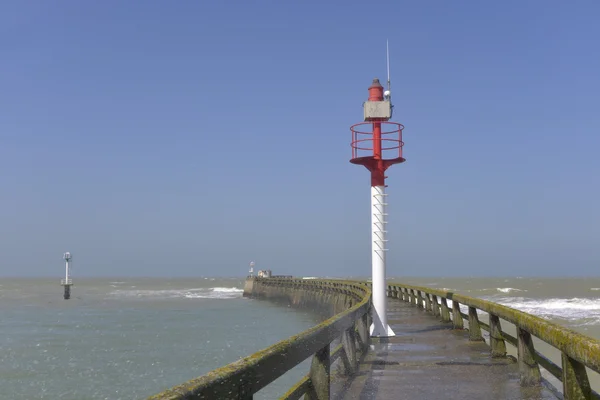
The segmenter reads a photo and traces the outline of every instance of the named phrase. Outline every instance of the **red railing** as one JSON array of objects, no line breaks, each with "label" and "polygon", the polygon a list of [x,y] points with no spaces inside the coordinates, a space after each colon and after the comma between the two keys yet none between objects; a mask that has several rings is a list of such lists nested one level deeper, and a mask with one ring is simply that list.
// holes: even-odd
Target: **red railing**
[{"label": "red railing", "polygon": [[[395,122],[384,121],[372,122],[371,121],[358,123],[350,127],[352,134],[352,140],[351,144],[352,150],[352,159],[363,157],[373,156],[373,134],[372,129],[374,123],[381,124],[382,158],[391,160],[402,158],[402,148],[404,144],[402,140],[402,135],[403,125]],[[369,131],[365,131],[368,127]]]}]

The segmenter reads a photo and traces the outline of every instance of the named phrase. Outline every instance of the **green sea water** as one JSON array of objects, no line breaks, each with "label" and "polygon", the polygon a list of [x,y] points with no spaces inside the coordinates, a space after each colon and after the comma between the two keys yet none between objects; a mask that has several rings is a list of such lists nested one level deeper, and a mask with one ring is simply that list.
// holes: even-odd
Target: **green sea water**
[{"label": "green sea water", "polygon": [[[314,325],[321,317],[306,310],[293,309],[242,297],[243,278],[222,279],[216,278],[161,279],[153,278],[118,278],[106,279],[76,278],[71,300],[62,300],[62,290],[56,279],[16,279],[2,278],[0,282],[0,399],[140,399],[200,375],[259,350]],[[600,340],[600,278],[435,278],[390,277],[389,281],[448,289],[457,292],[498,302],[533,314],[596,338]],[[259,393],[255,399],[276,399],[309,370],[309,360]],[[537,347],[543,351],[553,352],[538,342]],[[597,389],[598,377],[590,375]],[[557,353],[550,356],[556,361]]]},{"label": "green sea water", "polygon": [[[198,376],[257,351],[314,325],[320,318],[310,312],[278,306],[267,302],[242,298],[243,279],[151,279],[129,278],[95,279],[76,278],[71,300],[62,300],[62,288],[54,279],[0,279],[0,399],[66,399],[70,400],[103,399],[141,399]],[[261,392],[257,398],[271,399],[276,398],[307,373],[310,364],[304,363]]]}]

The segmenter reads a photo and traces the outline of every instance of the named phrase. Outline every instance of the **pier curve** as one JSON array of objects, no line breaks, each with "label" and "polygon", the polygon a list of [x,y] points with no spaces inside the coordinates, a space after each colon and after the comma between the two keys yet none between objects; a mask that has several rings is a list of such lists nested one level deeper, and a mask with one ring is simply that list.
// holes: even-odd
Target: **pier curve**
[{"label": "pier curve", "polygon": [[[599,373],[600,343],[594,339],[526,313],[488,301],[438,289],[388,282],[386,293],[389,301],[388,320],[398,334],[392,338],[369,338],[367,329],[370,323],[371,295],[370,282],[327,279],[248,278],[243,296],[285,303],[291,306],[316,308],[333,316],[314,327],[245,358],[151,397],[149,399],[245,399],[258,398],[257,392],[287,371],[312,356],[312,362],[309,373],[280,398],[285,399],[389,399],[441,398],[456,399],[600,399],[590,382],[588,373]],[[547,343],[561,353],[560,365],[534,348],[534,337]],[[332,380],[331,366],[338,358],[343,365],[343,379]],[[509,356],[506,344],[515,346],[517,357]],[[506,325],[514,326],[515,336],[507,331]],[[548,381],[545,376],[555,377],[555,382]],[[333,347],[337,339],[341,344]]]}]

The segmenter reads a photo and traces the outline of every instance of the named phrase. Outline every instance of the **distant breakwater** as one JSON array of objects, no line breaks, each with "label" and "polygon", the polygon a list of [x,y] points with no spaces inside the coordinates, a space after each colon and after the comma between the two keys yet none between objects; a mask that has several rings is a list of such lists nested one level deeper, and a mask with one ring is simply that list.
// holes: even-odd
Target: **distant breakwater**
[{"label": "distant breakwater", "polygon": [[281,281],[271,278],[264,278],[248,277],[245,282],[243,295],[244,297],[271,301],[277,303],[295,308],[301,308],[310,309],[318,314],[325,319],[346,310],[356,303],[355,298],[349,293],[344,293],[344,291],[334,291],[326,290],[320,285],[318,281],[308,280],[304,280],[290,285],[289,281]]}]

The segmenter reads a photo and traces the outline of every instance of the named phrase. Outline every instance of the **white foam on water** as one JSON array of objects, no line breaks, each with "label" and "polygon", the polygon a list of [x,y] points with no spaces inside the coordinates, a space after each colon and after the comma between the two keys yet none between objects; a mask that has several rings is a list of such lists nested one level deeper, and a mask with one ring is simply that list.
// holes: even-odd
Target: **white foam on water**
[{"label": "white foam on water", "polygon": [[600,298],[560,298],[536,299],[521,297],[505,297],[501,298],[494,298],[489,300],[547,319],[561,319],[566,320],[577,326],[582,325],[593,325],[600,324]]},{"label": "white foam on water", "polygon": [[[600,298],[574,298],[568,299],[562,298],[536,299],[521,297],[491,297],[485,296],[484,299],[516,309],[548,320],[557,319],[565,321],[571,326],[587,326],[600,325]],[[464,313],[468,313],[468,307],[460,303],[460,310]],[[452,312],[453,301],[448,299],[447,304]],[[478,311],[478,314],[487,314],[483,312]]]},{"label": "white foam on water", "polygon": [[228,288],[224,287],[216,287],[214,288],[195,288],[183,289],[161,290],[116,290],[109,293],[110,297],[117,297],[160,299],[178,298],[201,299],[224,299],[239,298],[244,290],[233,287]]},{"label": "white foam on water", "polygon": [[599,291],[600,289],[600,288],[592,288],[589,290],[595,291]]},{"label": "white foam on water", "polygon": [[504,293],[517,292],[521,292],[525,291],[526,292],[527,290],[518,289],[516,288],[507,287],[505,288],[496,288],[497,291]]},{"label": "white foam on water", "polygon": [[190,292],[185,294],[185,298],[199,298],[220,299],[224,299],[239,298],[241,293],[243,293],[243,289],[236,288],[214,287],[216,288],[211,288],[209,292],[205,293],[196,293]]},{"label": "white foam on water", "polygon": [[236,288],[232,287],[230,288],[220,287],[219,287],[212,288],[212,291],[215,292],[236,293],[242,293],[243,291],[243,289]]}]

